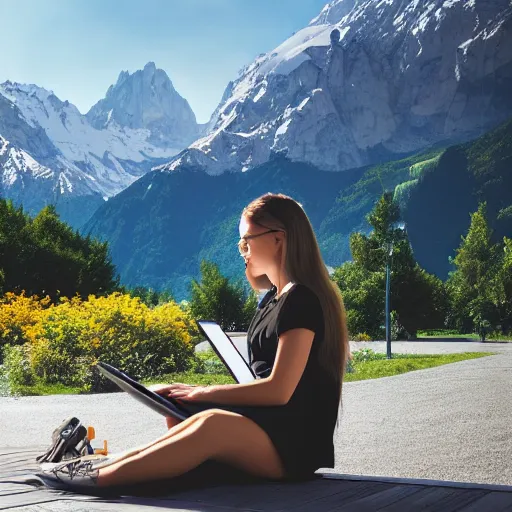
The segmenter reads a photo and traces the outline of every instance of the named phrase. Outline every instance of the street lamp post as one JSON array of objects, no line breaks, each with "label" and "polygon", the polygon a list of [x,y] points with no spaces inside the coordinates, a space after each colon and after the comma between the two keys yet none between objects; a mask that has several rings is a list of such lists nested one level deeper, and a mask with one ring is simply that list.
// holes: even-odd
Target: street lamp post
[{"label": "street lamp post", "polygon": [[393,247],[392,242],[389,242],[387,246],[386,269],[386,286],[385,309],[385,316],[386,338],[387,359],[392,359],[391,348],[391,336],[390,303],[390,276],[391,258],[393,251]]},{"label": "street lamp post", "polygon": [[[387,359],[392,359],[391,346],[391,329],[390,306],[390,292],[391,270],[391,260],[393,252],[393,241],[388,241],[386,247],[386,286],[385,309],[385,317],[386,339],[386,345]],[[403,231],[405,230],[405,224],[401,222],[393,225],[392,228],[396,230],[397,229]]]}]

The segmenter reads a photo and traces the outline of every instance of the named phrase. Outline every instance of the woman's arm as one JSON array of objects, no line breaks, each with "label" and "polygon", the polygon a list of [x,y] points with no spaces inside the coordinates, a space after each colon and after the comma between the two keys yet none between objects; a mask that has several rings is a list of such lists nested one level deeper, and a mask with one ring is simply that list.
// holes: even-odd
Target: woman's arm
[{"label": "woman's arm", "polygon": [[[232,384],[207,386],[205,394],[200,398],[203,400],[220,404],[256,406],[271,406],[282,405],[285,403],[280,391],[270,377],[260,379],[244,384]],[[188,397],[183,397],[185,401]]]},{"label": "woman's arm", "polygon": [[282,405],[279,394],[275,392],[275,385],[269,381],[269,377],[246,384],[237,384],[198,386],[194,386],[180,383],[153,385],[149,389],[162,396],[167,397],[171,397],[175,399],[196,402],[212,402],[220,404],[243,405],[261,405],[265,406],[274,405]]},{"label": "woman's arm", "polygon": [[244,384],[215,385],[192,390],[185,388],[173,390],[171,397],[185,400],[213,402],[220,404],[258,406],[283,405],[290,400],[304,371],[314,338],[314,332],[304,328],[295,328],[282,333],[279,339],[277,352],[271,375],[268,377]]}]

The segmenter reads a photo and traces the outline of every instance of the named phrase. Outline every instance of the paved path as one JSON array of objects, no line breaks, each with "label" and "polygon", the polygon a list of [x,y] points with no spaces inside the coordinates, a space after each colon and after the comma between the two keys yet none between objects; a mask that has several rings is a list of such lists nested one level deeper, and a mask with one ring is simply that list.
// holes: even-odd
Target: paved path
[{"label": "paved path", "polygon": [[[441,353],[480,352],[497,352],[512,353],[512,342],[481,342],[462,339],[448,338],[446,339],[424,339],[420,341],[393,341],[391,344],[392,353],[419,353],[434,354]],[[350,344],[351,351],[356,351],[365,348],[369,348],[377,352],[386,353],[386,341],[358,342],[351,341]],[[244,357],[247,358],[247,343],[245,334],[238,333],[231,338]],[[196,351],[202,351],[211,349],[210,345],[208,341],[200,342],[196,347]]]},{"label": "paved path", "polygon": [[[508,354],[512,354],[512,342],[482,342],[457,339],[443,339],[445,340],[433,339],[430,340],[424,339],[420,341],[392,341],[391,346],[392,353],[399,353],[437,354],[450,353],[473,352],[498,352]],[[386,353],[386,341],[376,341],[374,342],[350,342],[351,350],[354,351],[364,348],[369,348],[377,352]]]},{"label": "paved path", "polygon": [[[499,354],[476,359],[374,380],[345,383],[340,424],[335,436],[337,473],[436,479],[512,485],[512,344],[483,344],[475,342],[430,342],[393,342],[393,352],[413,351],[430,352],[491,351]],[[84,423],[94,425],[99,438],[107,438],[112,451],[119,451],[150,440],[164,432],[164,419],[124,393],[101,395],[0,398],[0,446],[20,447],[49,442],[52,430],[67,416],[76,414]],[[385,352],[385,342],[357,343],[357,347],[366,346]]]}]

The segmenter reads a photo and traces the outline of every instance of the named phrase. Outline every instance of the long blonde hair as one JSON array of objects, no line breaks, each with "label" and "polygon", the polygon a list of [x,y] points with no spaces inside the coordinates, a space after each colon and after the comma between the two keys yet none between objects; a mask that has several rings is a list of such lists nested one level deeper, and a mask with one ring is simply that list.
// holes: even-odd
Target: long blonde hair
[{"label": "long blonde hair", "polygon": [[283,194],[267,193],[252,201],[243,211],[244,217],[252,223],[271,229],[283,230],[286,234],[286,250],[284,254],[284,268],[291,281],[305,285],[317,295],[322,307],[324,319],[324,339],[319,349],[319,363],[328,376],[335,382],[338,393],[338,401],[341,402],[342,383],[350,351],[345,310],[339,286],[330,279],[328,271],[323,261],[313,228],[302,206],[292,198]]}]

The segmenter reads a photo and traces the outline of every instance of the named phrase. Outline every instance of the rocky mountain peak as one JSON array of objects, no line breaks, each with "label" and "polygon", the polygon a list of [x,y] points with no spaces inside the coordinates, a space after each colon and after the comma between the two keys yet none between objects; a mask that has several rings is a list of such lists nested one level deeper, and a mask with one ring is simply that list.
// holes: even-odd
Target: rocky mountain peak
[{"label": "rocky mountain peak", "polygon": [[154,74],[156,71],[157,70],[156,66],[154,62],[151,61],[147,63],[146,64],[143,69],[144,72]]},{"label": "rocky mountain peak", "polygon": [[161,169],[174,171],[182,165],[198,167],[213,175],[229,171],[244,171],[267,162],[276,154],[285,154],[291,160],[311,163],[320,169],[340,171],[397,158],[439,143],[448,144],[477,137],[512,115],[512,103],[508,84],[512,78],[512,4],[507,0],[339,0],[328,3],[312,22],[273,50],[256,58],[227,89],[209,124],[209,133],[192,144]]},{"label": "rocky mountain peak", "polygon": [[121,72],[115,85],[110,86],[104,99],[95,104],[86,115],[91,125],[98,129],[102,129],[112,123],[133,129],[148,129],[151,133],[150,142],[160,147],[169,147],[186,146],[198,137],[199,130],[194,113],[186,100],[179,95],[165,71],[157,68],[154,62],[148,62],[142,70],[138,70],[131,74],[127,71]]},{"label": "rocky mountain peak", "polygon": [[336,0],[326,4],[318,16],[311,20],[310,25],[335,24],[342,20],[345,16],[349,14],[359,2],[359,0]]}]

